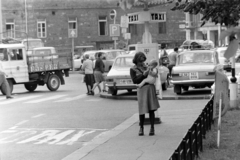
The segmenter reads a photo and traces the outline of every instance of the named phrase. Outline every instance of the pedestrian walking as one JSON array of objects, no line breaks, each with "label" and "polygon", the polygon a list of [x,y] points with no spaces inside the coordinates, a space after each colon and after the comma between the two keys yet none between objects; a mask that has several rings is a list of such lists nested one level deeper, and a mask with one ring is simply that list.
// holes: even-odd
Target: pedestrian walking
[{"label": "pedestrian walking", "polygon": [[[144,127],[145,113],[149,113],[150,122],[151,126],[149,134],[151,136],[155,134],[154,128],[155,114],[154,112],[160,107],[156,93],[156,89],[154,84],[150,84],[146,83],[141,88],[137,88],[137,93],[138,105],[139,115],[140,125],[139,136],[143,136],[144,134]],[[146,57],[144,53],[142,52],[137,52],[134,57],[133,60],[134,66],[130,68],[130,75],[132,80],[134,84],[139,84],[146,78],[147,78],[149,71],[148,67],[145,65]]]},{"label": "pedestrian walking", "polygon": [[95,82],[93,72],[94,67],[94,63],[93,61],[89,59],[89,55],[87,53],[85,56],[85,61],[83,63],[82,69],[84,70],[85,76],[85,81],[87,89],[87,93],[88,95],[92,95],[93,94],[92,91],[93,86]]},{"label": "pedestrian walking", "polygon": [[174,52],[170,53],[168,57],[169,57],[169,65],[168,65],[170,77],[172,77],[172,69],[176,64],[178,52],[178,48],[176,48],[178,47],[174,48]]},{"label": "pedestrian walking", "polygon": [[[85,60],[85,55],[82,55],[81,63],[83,64],[86,59]],[[85,81],[85,76],[83,74],[81,81],[83,84]],[[81,70],[83,70],[82,67]]]},{"label": "pedestrian walking", "polygon": [[6,99],[10,99],[14,97],[11,96],[10,88],[7,80],[5,76],[5,73],[3,72],[2,61],[4,58],[4,54],[2,53],[0,53],[0,89],[4,91],[6,94]]},{"label": "pedestrian walking", "polygon": [[104,81],[105,81],[103,74],[104,72],[104,68],[105,66],[102,60],[103,58],[103,54],[102,52],[98,52],[97,55],[97,59],[96,59],[94,71],[95,83],[92,90],[92,94],[94,95],[94,90],[98,85],[99,91],[100,93],[101,91],[100,83],[103,82],[103,91],[107,91],[105,89],[105,85]]}]

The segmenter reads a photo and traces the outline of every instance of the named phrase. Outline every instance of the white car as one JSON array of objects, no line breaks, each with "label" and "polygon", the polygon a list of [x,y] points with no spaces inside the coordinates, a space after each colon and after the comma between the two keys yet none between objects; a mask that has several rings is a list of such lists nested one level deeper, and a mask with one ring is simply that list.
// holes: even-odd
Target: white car
[{"label": "white car", "polygon": [[80,57],[79,55],[75,55],[74,58],[74,69],[77,70],[81,70],[82,65],[83,57],[84,56],[87,54],[90,56],[95,56],[95,53],[99,52],[96,50],[90,50],[85,52],[84,52],[82,56]]}]

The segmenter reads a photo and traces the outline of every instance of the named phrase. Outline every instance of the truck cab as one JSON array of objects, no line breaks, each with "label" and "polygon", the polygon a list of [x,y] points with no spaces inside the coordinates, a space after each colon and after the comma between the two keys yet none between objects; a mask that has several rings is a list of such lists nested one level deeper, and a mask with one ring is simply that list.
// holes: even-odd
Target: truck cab
[{"label": "truck cab", "polygon": [[0,44],[0,53],[3,53],[4,57],[3,61],[2,62],[2,66],[7,78],[7,79],[11,79],[15,81],[14,83],[20,83],[25,82],[29,80],[28,68],[27,61],[25,46],[22,44]]}]

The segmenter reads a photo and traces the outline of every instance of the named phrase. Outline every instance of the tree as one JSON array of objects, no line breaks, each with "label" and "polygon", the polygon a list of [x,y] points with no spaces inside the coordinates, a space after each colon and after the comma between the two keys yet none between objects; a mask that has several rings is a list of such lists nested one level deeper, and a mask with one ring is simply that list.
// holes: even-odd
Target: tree
[{"label": "tree", "polygon": [[240,0],[177,0],[174,7],[170,10],[176,11],[174,10],[181,10],[185,12],[187,12],[191,14],[196,14],[194,15],[201,13],[203,16],[201,20],[204,22],[200,25],[202,26],[209,20],[211,19],[215,24],[219,24],[227,26],[227,27],[232,26],[238,26],[240,18]]}]

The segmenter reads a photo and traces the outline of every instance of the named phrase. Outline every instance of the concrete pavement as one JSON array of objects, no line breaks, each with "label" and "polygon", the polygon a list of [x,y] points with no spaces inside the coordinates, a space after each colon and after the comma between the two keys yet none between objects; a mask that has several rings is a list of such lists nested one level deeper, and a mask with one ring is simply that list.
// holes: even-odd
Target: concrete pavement
[{"label": "concrete pavement", "polygon": [[[104,132],[96,137],[91,141],[86,143],[83,147],[64,158],[63,160],[131,160],[136,160],[134,159],[143,160],[168,160],[174,152],[193,123],[201,113],[202,110],[205,106],[208,101],[209,100],[204,99],[200,100],[174,100],[176,101],[169,100],[159,101],[161,108],[157,112],[163,123],[155,125],[155,136],[148,136],[150,125],[145,125],[144,130],[146,135],[142,136],[138,136],[139,127],[138,122],[138,115],[137,113],[125,121],[114,128],[108,131]],[[137,108],[137,101],[136,106]]]}]

